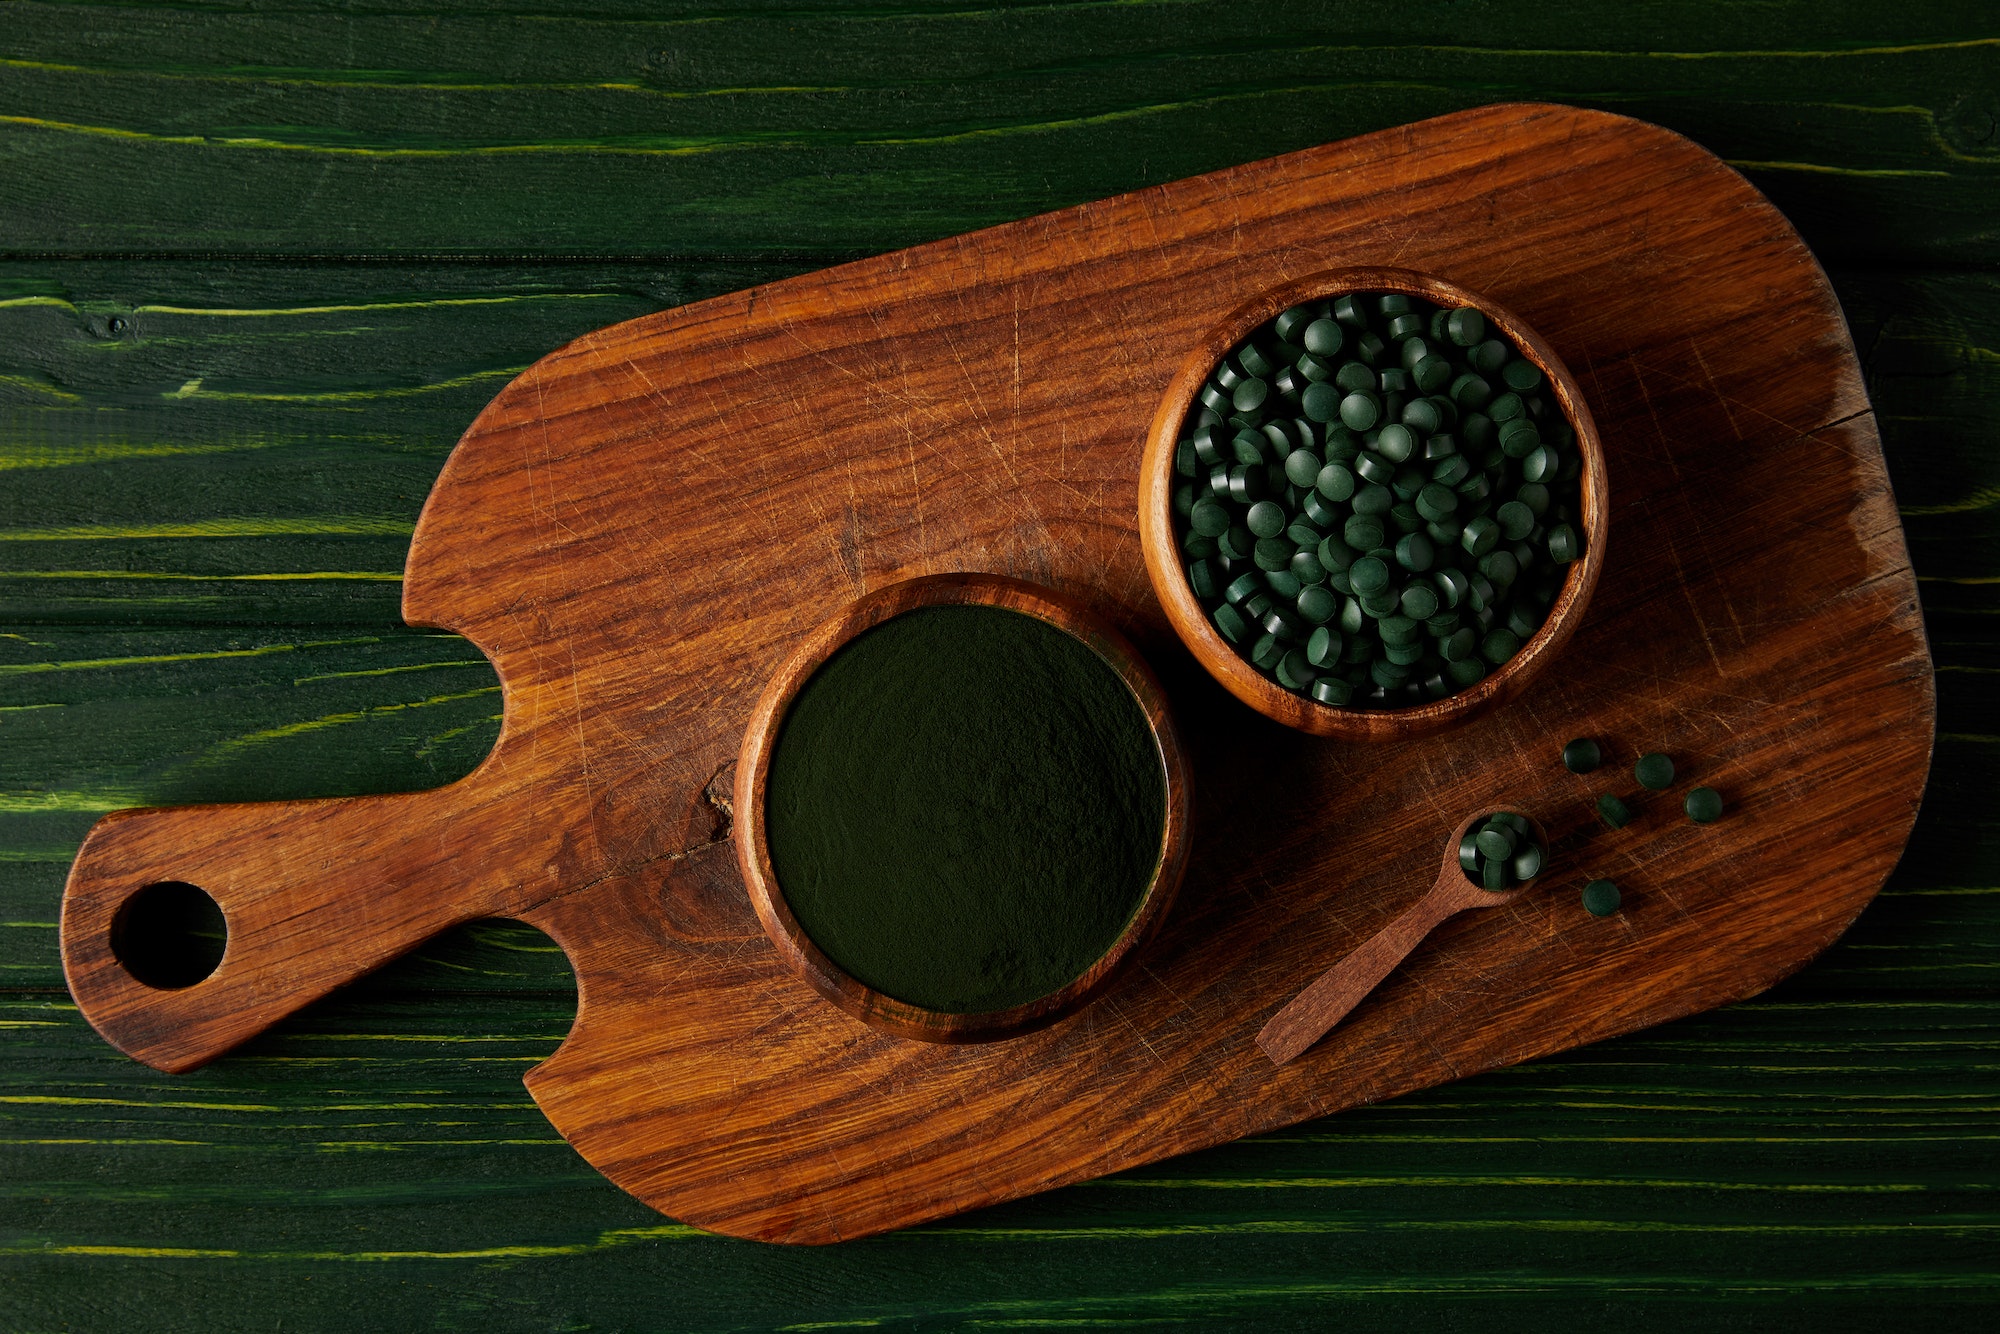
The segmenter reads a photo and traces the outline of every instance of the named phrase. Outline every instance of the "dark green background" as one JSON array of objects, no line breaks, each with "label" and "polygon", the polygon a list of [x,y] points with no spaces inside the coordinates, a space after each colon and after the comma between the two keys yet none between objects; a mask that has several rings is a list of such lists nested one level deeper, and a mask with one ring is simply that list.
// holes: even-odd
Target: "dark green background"
[{"label": "dark green background", "polygon": [[[603,0],[571,17],[525,4],[241,3],[194,6],[12,3],[0,10],[0,1104],[0,1329],[652,1329],[1219,1326],[1860,1328],[1971,1321],[2000,1295],[2000,706],[2000,447],[2000,12],[1976,3],[1128,3],[829,6]],[[497,683],[469,644],[398,625],[398,574],[417,509],[456,436],[519,367],[590,328],[830,263],[1475,104],[1524,97],[1597,105],[1680,129],[1736,165],[1785,209],[1829,269],[1861,350],[1918,573],[1939,676],[1939,736],[1930,790],[1905,862],[1855,928],[1817,963],[1759,1000],[1552,1060],[898,1235],[812,1252],[715,1239],[668,1222],[603,1182],[546,1126],[517,1081],[564,1033],[574,998],[560,954],[535,931],[496,922],[460,931],[194,1076],[161,1077],[98,1042],[64,995],[53,929],[65,868],[93,818],[123,805],[423,788],[468,771],[496,736]]]}]

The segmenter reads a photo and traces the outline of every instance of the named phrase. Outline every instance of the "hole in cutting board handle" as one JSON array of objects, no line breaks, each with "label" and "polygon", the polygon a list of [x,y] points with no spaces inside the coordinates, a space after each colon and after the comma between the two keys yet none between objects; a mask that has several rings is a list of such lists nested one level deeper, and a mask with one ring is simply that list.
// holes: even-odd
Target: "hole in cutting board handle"
[{"label": "hole in cutting board handle", "polygon": [[228,935],[225,916],[216,901],[198,886],[180,881],[161,881],[144,886],[122,904],[113,920],[109,939],[113,955],[132,977],[144,985],[161,990],[180,990],[197,984],[213,973],[223,957]]}]

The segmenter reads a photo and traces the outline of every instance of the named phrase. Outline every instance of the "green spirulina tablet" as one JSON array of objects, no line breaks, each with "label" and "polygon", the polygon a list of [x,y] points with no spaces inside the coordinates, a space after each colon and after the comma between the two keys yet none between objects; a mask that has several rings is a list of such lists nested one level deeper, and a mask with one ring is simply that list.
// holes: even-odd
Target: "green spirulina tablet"
[{"label": "green spirulina tablet", "polygon": [[[1364,556],[1353,563],[1348,572],[1351,585],[1358,594],[1368,594],[1379,593],[1388,587],[1391,576],[1387,565],[1376,556]],[[1350,542],[1352,530],[1350,525]]]},{"label": "green spirulina tablet", "polygon": [[1495,550],[1479,558],[1477,565],[1478,572],[1492,583],[1503,588],[1512,584],[1519,575],[1519,563],[1510,551]]},{"label": "green spirulina tablet", "polygon": [[1661,791],[1671,786],[1674,778],[1675,769],[1671,759],[1663,753],[1654,752],[1643,756],[1635,763],[1635,776],[1642,787],[1655,791]]},{"label": "green spirulina tablet", "polygon": [[1499,372],[1513,354],[1506,343],[1497,338],[1488,338],[1467,352],[1467,361],[1477,371],[1489,375]]},{"label": "green spirulina tablet", "polygon": [[1193,504],[1189,517],[1190,525],[1194,532],[1209,537],[1220,537],[1231,526],[1231,517],[1226,506],[1212,499],[1204,499]]},{"label": "green spirulina tablet", "polygon": [[1467,411],[1476,411],[1483,408],[1490,402],[1493,392],[1489,383],[1477,373],[1467,372],[1456,377],[1448,387],[1447,393],[1451,401],[1461,409]]},{"label": "green spirulina tablet", "polygon": [[1316,423],[1328,423],[1338,415],[1343,416],[1343,398],[1340,390],[1330,382],[1316,382],[1307,386],[1301,396],[1301,408],[1307,418]]},{"label": "green spirulina tablet", "polygon": [[1354,499],[1348,502],[1359,516],[1366,518],[1381,518],[1396,501],[1395,493],[1378,482],[1367,482],[1354,490]]},{"label": "green spirulina tablet", "polygon": [[1303,521],[1314,530],[1313,544],[1317,544],[1320,535],[1329,529],[1337,527],[1344,521],[1345,515],[1336,507],[1336,503],[1327,501],[1314,489],[1301,488],[1301,497],[1297,506],[1300,516],[1295,522]]},{"label": "green spirulina tablet", "polygon": [[1578,738],[1567,743],[1562,750],[1562,762],[1571,773],[1584,774],[1594,771],[1599,765],[1602,758],[1600,746],[1596,741],[1588,738]]},{"label": "green spirulina tablet", "polygon": [[1211,614],[1211,618],[1224,639],[1232,644],[1240,643],[1248,631],[1248,622],[1236,607],[1225,604],[1214,609]]},{"label": "green spirulina tablet", "polygon": [[1298,448],[1287,454],[1284,460],[1285,477],[1291,484],[1302,487],[1313,486],[1323,465],[1318,452],[1305,448]]},{"label": "green spirulina tablet", "polygon": [[1596,879],[1587,883],[1582,890],[1581,898],[1583,907],[1592,915],[1601,917],[1610,915],[1619,909],[1622,897],[1616,883],[1607,879]]},{"label": "green spirulina tablet", "polygon": [[1260,538],[1273,538],[1282,533],[1287,525],[1287,515],[1284,507],[1273,501],[1265,500],[1251,505],[1246,515],[1246,525],[1254,535]]},{"label": "green spirulina tablet", "polygon": [[1343,645],[1342,635],[1337,629],[1321,624],[1311,633],[1306,642],[1305,651],[1309,662],[1318,667],[1330,667],[1337,664]]},{"label": "green spirulina tablet", "polygon": [[1391,463],[1401,463],[1410,459],[1416,452],[1417,440],[1413,430],[1398,422],[1381,428],[1373,449]]},{"label": "green spirulina tablet", "polygon": [[1480,343],[1485,337],[1486,323],[1482,313],[1473,308],[1465,307],[1452,310],[1447,318],[1445,326],[1446,333],[1452,343],[1462,348],[1470,348]]},{"label": "green spirulina tablet", "polygon": [[1613,794],[1606,794],[1599,797],[1596,805],[1599,816],[1607,826],[1613,829],[1621,829],[1630,822],[1632,815],[1630,808],[1623,800]]},{"label": "green spirulina tablet", "polygon": [[1478,851],[1485,858],[1499,860],[1510,860],[1514,854],[1516,846],[1516,838],[1511,830],[1489,824],[1478,833],[1475,840]]},{"label": "green spirulina tablet", "polygon": [[1434,521],[1445,519],[1456,511],[1459,498],[1451,488],[1436,481],[1430,481],[1419,488],[1414,500],[1417,511],[1424,519]]},{"label": "green spirulina tablet", "polygon": [[1313,321],[1304,329],[1302,341],[1307,351],[1321,357],[1330,357],[1340,353],[1345,341],[1345,336],[1339,324],[1332,319],[1322,318]]},{"label": "green spirulina tablet", "polygon": [[1449,677],[1453,683],[1462,688],[1470,687],[1483,679],[1486,674],[1485,665],[1475,657],[1469,656],[1456,660],[1446,660],[1445,675]]},{"label": "green spirulina tablet", "polygon": [[1337,595],[1319,583],[1301,590],[1297,597],[1296,605],[1300,615],[1313,624],[1322,625],[1333,618],[1339,611],[1339,600]]},{"label": "green spirulina tablet", "polygon": [[1263,498],[1267,494],[1269,486],[1268,472],[1262,463],[1254,464],[1239,464],[1229,469],[1229,498],[1237,504],[1248,506]]},{"label": "green spirulina tablet", "polygon": [[1401,425],[1430,438],[1427,443],[1435,443],[1442,438],[1448,442],[1448,438],[1436,435],[1444,425],[1444,413],[1438,402],[1428,397],[1411,401],[1406,405],[1401,416]]},{"label": "green spirulina tablet", "polygon": [[1339,401],[1338,414],[1342,424],[1355,431],[1365,431],[1375,426],[1381,415],[1382,404],[1375,394],[1364,390],[1350,393]]},{"label": "green spirulina tablet", "polygon": [[1574,529],[1565,522],[1549,530],[1547,541],[1547,550],[1552,561],[1558,564],[1569,564],[1580,556],[1580,542]]},{"label": "green spirulina tablet", "polygon": [[1402,569],[1414,573],[1420,573],[1430,569],[1435,559],[1435,547],[1426,535],[1416,532],[1411,532],[1399,538],[1394,547],[1396,561]]},{"label": "green spirulina tablet", "polygon": [[1499,506],[1494,516],[1500,527],[1502,537],[1509,542],[1518,542],[1526,538],[1535,525],[1536,515],[1526,504],[1516,500],[1507,502]]},{"label": "green spirulina tablet", "polygon": [[1323,704],[1336,707],[1346,706],[1352,698],[1352,686],[1344,680],[1333,676],[1320,676],[1316,680],[1310,692],[1313,699]]},{"label": "green spirulina tablet", "polygon": [[1684,803],[1684,811],[1690,819],[1698,823],[1710,823],[1720,818],[1725,805],[1721,796],[1715,789],[1703,786],[1695,788],[1688,793]]},{"label": "green spirulina tablet", "polygon": [[1344,362],[1336,369],[1332,382],[1343,394],[1379,389],[1379,379],[1376,372],[1359,361],[1350,360]]},{"label": "green spirulina tablet", "polygon": [[1357,551],[1372,551],[1382,545],[1385,537],[1384,526],[1379,518],[1368,514],[1357,513],[1348,519],[1343,527],[1342,536],[1347,546]]},{"label": "green spirulina tablet", "polygon": [[1512,869],[1514,879],[1518,881],[1530,880],[1538,876],[1542,868],[1544,853],[1538,845],[1531,842],[1518,851],[1513,860]]},{"label": "green spirulina tablet", "polygon": [[1232,404],[1238,413],[1251,413],[1261,408],[1269,395],[1269,384],[1260,378],[1251,378],[1242,381],[1232,390]]},{"label": "green spirulina tablet", "polygon": [[[1512,658],[1540,630],[1560,592],[1567,566],[1583,554],[1576,517],[1581,511],[1576,435],[1546,380],[1477,310],[1445,308],[1416,295],[1377,292],[1299,304],[1281,313],[1228,351],[1204,382],[1186,436],[1174,444],[1168,510],[1190,590],[1211,617],[1222,604],[1236,611],[1236,646],[1282,688],[1360,708],[1405,708],[1467,688]],[[1301,642],[1319,628],[1333,630],[1315,656]]]}]

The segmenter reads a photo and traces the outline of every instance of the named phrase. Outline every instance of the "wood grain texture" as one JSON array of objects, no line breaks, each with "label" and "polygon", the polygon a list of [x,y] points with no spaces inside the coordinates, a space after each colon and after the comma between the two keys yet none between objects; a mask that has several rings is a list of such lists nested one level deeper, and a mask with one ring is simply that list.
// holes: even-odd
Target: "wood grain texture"
[{"label": "wood grain texture", "polygon": [[[1851,350],[1819,270],[1780,217],[1732,174],[1687,142],[1626,120],[1552,108],[1493,108],[1204,178],[605,330],[536,365],[484,412],[446,468],[412,546],[405,614],[462,630],[492,657],[506,690],[507,718],[494,756],[459,787],[402,801],[454,804],[479,853],[451,891],[378,880],[446,856],[399,819],[351,872],[328,846],[266,841],[224,909],[287,898],[308,908],[283,932],[250,910],[242,966],[180,994],[135,998],[87,956],[95,927],[137,876],[160,871],[168,826],[187,860],[227,865],[228,821],[157,812],[106,825],[80,858],[64,914],[73,985],[92,1020],[163,1064],[208,1058],[280,1010],[250,983],[282,974],[304,935],[357,939],[346,965],[315,967],[306,993],[455,915],[518,910],[570,950],[582,989],[576,1029],[529,1086],[560,1130],[615,1181],[688,1222],[745,1235],[827,1241],[1009,1197],[1625,1031],[1759,991],[1825,946],[1872,895],[1903,844],[1929,755],[1930,681],[1914,591]],[[769,665],[833,604],[894,577],[973,566],[1031,575],[1084,598],[1159,657],[1167,640],[1131,537],[1136,437],[1172,363],[1153,346],[1194,337],[1254,289],[1323,266],[1327,254],[1439,270],[1521,312],[1574,367],[1607,436],[1617,548],[1568,661],[1592,664],[1449,738],[1357,752],[1282,742],[1185,692],[1198,773],[1261,774],[1203,807],[1184,902],[1140,971],[1068,1025],[974,1050],[871,1037],[743,942],[756,932],[724,848],[687,840],[682,814],[723,768]],[[1444,931],[1418,986],[1391,985],[1337,1040],[1272,1078],[1244,1026],[1214,1022],[1280,1000],[1307,970],[1393,913],[1411,858],[1430,858],[1437,790],[1525,805],[1551,828],[1557,857],[1629,861],[1645,891],[1607,928],[1552,894]],[[1733,801],[1730,821],[1703,832],[1654,812],[1611,842],[1583,838],[1583,786],[1537,758],[1566,735],[1657,736]],[[1277,792],[1338,822],[1357,800],[1392,813],[1334,860],[1315,823],[1275,817]],[[1504,233],[1411,227],[1469,198],[1522,223]],[[238,815],[268,831],[303,816],[333,831],[355,808]],[[842,1086],[873,1094],[867,1122],[824,1114]],[[1253,856],[1203,857],[1243,826],[1269,834]],[[1805,836],[1837,866],[1802,879],[1795,854]],[[1062,392],[1080,353],[1096,358],[1090,397]],[[773,448],[718,448],[755,420]],[[195,1009],[256,1001],[248,1017],[218,1022]],[[971,1137],[940,1106],[982,1109]],[[769,597],[778,549],[790,597]]]},{"label": "wood grain texture", "polygon": [[[1520,696],[1564,649],[1584,616],[1606,560],[1608,541],[1608,494],[1603,445],[1587,401],[1560,357],[1521,318],[1486,296],[1439,277],[1400,268],[1344,267],[1302,277],[1258,293],[1205,333],[1184,356],[1153,417],[1139,465],[1139,529],[1148,577],[1173,629],[1206,670],[1239,699],[1266,716],[1312,734],[1355,741],[1408,739],[1443,732]],[[1585,550],[1568,573],[1542,626],[1507,662],[1472,686],[1416,706],[1385,710],[1331,708],[1276,684],[1220,636],[1189,585],[1170,509],[1176,478],[1174,453],[1201,387],[1220,359],[1255,329],[1289,307],[1353,292],[1402,291],[1445,306],[1476,306],[1545,377],[1557,406],[1575,430],[1581,470],[1578,482]]]},{"label": "wood grain texture", "polygon": [[[1508,907],[1533,888],[1540,874],[1507,890],[1489,891],[1471,881],[1460,863],[1459,844],[1472,827],[1488,817],[1484,811],[1466,817],[1450,835],[1437,879],[1430,888],[1380,930],[1316,978],[1271,1017],[1257,1035],[1256,1044],[1275,1064],[1284,1064],[1306,1051],[1367,998],[1439,924],[1464,911]],[[1547,832],[1530,819],[1536,847],[1548,848]]]},{"label": "wood grain texture", "polygon": [[1991,128],[2000,56],[1984,7],[1959,0],[1910,0],[1889,17],[1872,0],[1831,0],[1810,10],[1702,0],[1491,6],[1412,0],[1361,25],[1341,0],[1185,0],[1115,4],[594,5],[586,11],[420,0],[390,8],[305,0],[297,6],[174,7],[41,3],[14,6],[0,133],[17,187],[0,198],[0,235],[15,250],[73,254],[811,256],[821,264],[928,240],[1495,100],[1545,98],[1638,116],[1717,146],[1809,231],[1822,256],[1867,263],[1891,248],[1935,263],[2000,259],[1989,206],[2000,171]]},{"label": "wood grain texture", "polygon": [[[906,1038],[945,1042],[993,1041],[1046,1026],[1075,1012],[1107,987],[1150,941],[1170,910],[1187,865],[1191,805],[1189,764],[1156,675],[1124,637],[1076,600],[1023,581],[989,574],[935,574],[888,585],[849,604],[812,631],[773,675],[751,712],[735,767],[732,834],[738,863],[754,913],[787,967],[827,1000],[879,1030]],[[1036,618],[1078,639],[1110,666],[1131,693],[1150,731],[1166,798],[1158,859],[1131,920],[1105,953],[1079,976],[1052,993],[1006,1009],[973,1014],[936,1012],[886,995],[857,980],[821,951],[795,919],[772,864],[764,812],[772,754],[793,700],[817,670],[857,636],[915,608],[954,605],[993,606]]]}]

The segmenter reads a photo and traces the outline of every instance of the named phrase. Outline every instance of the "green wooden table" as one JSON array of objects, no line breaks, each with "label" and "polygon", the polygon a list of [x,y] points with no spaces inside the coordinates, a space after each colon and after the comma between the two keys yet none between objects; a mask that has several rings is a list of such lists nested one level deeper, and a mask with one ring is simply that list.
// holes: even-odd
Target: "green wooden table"
[{"label": "green wooden table", "polygon": [[[17,2],[0,11],[0,1125],[0,1329],[698,1329],[1098,1325],[1457,1326],[1888,1327],[1967,1318],[2000,1294],[2000,460],[2000,12],[1961,0],[1799,5],[1351,2],[800,5],[602,0],[573,17],[510,4],[242,3],[196,7]],[[661,1218],[602,1181],[545,1125],[518,1080],[565,1032],[574,996],[561,955],[532,929],[496,922],[459,931],[199,1074],[166,1078],[119,1057],[82,1024],[62,989],[54,925],[67,862],[97,815],[122,806],[422,788],[468,772],[497,735],[498,684],[469,644],[398,623],[399,574],[413,519],[450,447],[481,405],[526,363],[578,334],[625,318],[854,257],[1496,99],[1592,104],[1680,129],[1739,167],[1790,215],[1832,274],[1862,354],[1916,565],[1939,674],[1939,735],[1930,792],[1902,868],[1844,941],[1775,992],[1723,1012],[1096,1183],[834,1250],[777,1249],[709,1237]]]}]

